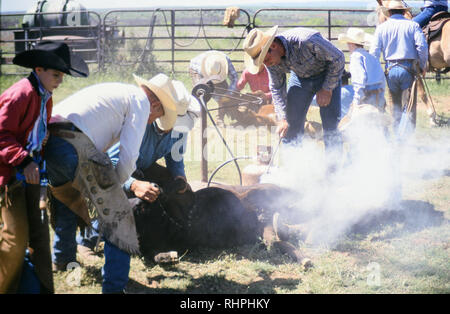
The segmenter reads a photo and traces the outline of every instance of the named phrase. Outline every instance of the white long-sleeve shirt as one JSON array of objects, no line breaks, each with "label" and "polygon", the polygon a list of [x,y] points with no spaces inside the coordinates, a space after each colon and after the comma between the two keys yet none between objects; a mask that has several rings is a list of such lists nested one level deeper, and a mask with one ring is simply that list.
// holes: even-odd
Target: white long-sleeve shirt
[{"label": "white long-sleeve shirt", "polygon": [[50,123],[67,120],[71,122],[90,138],[98,150],[104,152],[114,144],[120,141],[120,154],[116,170],[121,184],[127,180],[135,169],[141,143],[147,124],[150,112],[150,103],[144,91],[138,86],[120,83],[101,83],[83,89],[65,99],[54,107]]}]

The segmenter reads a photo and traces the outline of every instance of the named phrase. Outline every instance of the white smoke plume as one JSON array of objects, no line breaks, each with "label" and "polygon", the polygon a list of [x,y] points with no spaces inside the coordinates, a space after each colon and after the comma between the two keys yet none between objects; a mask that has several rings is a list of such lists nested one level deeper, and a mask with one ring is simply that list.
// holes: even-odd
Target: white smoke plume
[{"label": "white smoke plume", "polygon": [[324,245],[331,247],[358,221],[386,210],[402,210],[400,203],[402,199],[401,191],[403,185],[408,185],[411,181],[427,177],[437,177],[447,174],[450,164],[450,140],[448,136],[421,144],[411,135],[408,141],[401,144],[385,136],[385,129],[381,121],[371,115],[358,117],[358,123],[352,123],[346,131],[345,157],[342,166],[333,175],[327,172],[327,162],[323,147],[316,142],[304,140],[301,145],[286,146],[281,147],[280,166],[261,178],[261,182],[277,184],[296,191],[298,195],[294,205],[302,215],[312,218],[306,223],[309,234],[309,243]]}]

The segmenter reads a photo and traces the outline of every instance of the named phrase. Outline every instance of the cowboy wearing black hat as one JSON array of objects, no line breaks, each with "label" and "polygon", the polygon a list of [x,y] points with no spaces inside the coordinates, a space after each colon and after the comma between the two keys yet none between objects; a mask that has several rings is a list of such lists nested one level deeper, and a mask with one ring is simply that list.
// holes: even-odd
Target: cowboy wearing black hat
[{"label": "cowboy wearing black hat", "polygon": [[13,85],[0,95],[0,196],[2,228],[0,232],[0,293],[16,292],[35,293],[42,292],[53,293],[53,283],[49,245],[48,222],[46,214],[39,209],[40,182],[43,178],[40,173],[41,151],[47,140],[47,125],[51,116],[52,106],[52,91],[62,83],[64,74],[79,77],[88,77],[89,70],[85,62],[80,58],[72,54],[66,44],[49,41],[43,41],[36,44],[33,50],[20,52],[13,60],[14,64],[33,69],[31,74]]}]

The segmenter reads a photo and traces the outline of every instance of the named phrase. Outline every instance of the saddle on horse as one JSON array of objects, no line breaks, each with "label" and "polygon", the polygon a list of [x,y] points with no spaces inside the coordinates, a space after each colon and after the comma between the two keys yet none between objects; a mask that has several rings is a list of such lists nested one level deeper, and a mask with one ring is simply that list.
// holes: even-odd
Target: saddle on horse
[{"label": "saddle on horse", "polygon": [[[428,44],[430,47],[431,42],[436,39],[436,38],[442,34],[442,30],[445,24],[449,21],[450,21],[450,13],[445,11],[442,11],[437,13],[433,15],[428,24],[423,27],[423,31],[425,35]],[[450,67],[448,67],[441,71],[441,73],[446,73],[450,71]],[[433,67],[429,63],[430,69],[433,69]]]},{"label": "saddle on horse", "polygon": [[426,37],[428,43],[440,34],[445,23],[449,21],[450,21],[450,12],[448,12],[442,11],[437,13],[433,15],[428,24],[423,27],[423,31]]}]

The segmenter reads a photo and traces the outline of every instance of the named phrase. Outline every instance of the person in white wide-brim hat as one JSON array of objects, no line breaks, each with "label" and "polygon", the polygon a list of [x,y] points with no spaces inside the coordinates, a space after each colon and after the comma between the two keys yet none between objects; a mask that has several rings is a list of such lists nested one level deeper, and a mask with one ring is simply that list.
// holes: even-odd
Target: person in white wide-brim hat
[{"label": "person in white wide-brim hat", "polygon": [[253,74],[257,74],[260,70],[264,63],[264,59],[275,37],[278,27],[277,25],[266,31],[263,31],[255,28],[247,35],[245,39],[243,44],[244,50],[244,63],[245,67],[249,72]]},{"label": "person in white wide-brim hat", "polygon": [[[184,189],[178,191],[182,193],[190,188],[186,178],[183,155],[186,149],[188,132],[194,127],[196,120],[200,113],[201,108],[196,98],[191,95],[182,82],[170,79],[167,75],[161,73],[148,80],[134,75],[135,81],[144,89],[150,101],[150,114],[148,124],[140,144],[139,153],[136,163],[136,171],[123,183],[123,188],[129,197],[136,197],[148,202],[154,202],[160,194],[160,188],[147,180],[143,174],[159,159],[164,158],[167,168],[174,179],[182,179],[185,183]],[[104,269],[105,277],[115,285],[115,290],[123,291],[128,281],[128,275],[130,264],[130,256],[125,252],[114,246],[104,243],[108,248],[108,256],[116,256],[121,262]],[[112,160],[116,160],[120,156],[122,145],[119,141],[106,152]],[[98,234],[90,233],[84,237],[80,244],[87,245],[91,250],[97,241]]]},{"label": "person in white wide-brim hat", "polygon": [[339,41],[347,44],[348,47],[351,54],[350,57],[349,71],[351,75],[353,88],[354,88],[354,95],[352,105],[371,104],[375,106],[380,110],[384,110],[385,102],[384,98],[385,82],[384,72],[379,61],[374,56],[369,54],[364,48],[365,45],[370,45],[374,37],[359,28],[349,28],[346,33],[340,34],[337,36]]},{"label": "person in white wide-brim hat", "polygon": [[224,96],[214,95],[213,99],[217,102],[219,106],[217,123],[222,125],[227,110],[220,109],[220,107],[224,106],[228,99],[226,96],[231,95],[238,90],[237,89],[238,75],[229,57],[221,51],[212,50],[199,54],[190,61],[189,72],[194,86],[201,82],[205,83],[210,81],[214,84],[215,92]]},{"label": "person in white wide-brim hat", "polygon": [[[133,196],[139,197],[149,202],[154,201],[159,194],[159,188],[148,182],[137,182],[131,177],[136,169],[140,170],[161,157],[166,157],[166,163],[174,176],[185,176],[182,156],[183,146],[189,127],[194,126],[192,121],[200,110],[200,106],[180,82],[174,81],[162,73],[148,80],[135,76],[137,84],[103,83],[90,86],[81,90],[59,103],[53,112],[51,125],[83,133],[90,139],[101,155],[108,153],[115,176],[108,177],[121,192],[125,190]],[[74,174],[84,175],[86,171],[77,171],[78,164],[86,166],[74,152],[77,148],[65,140],[50,135],[45,152],[49,174],[49,181],[57,188],[64,187],[66,180],[73,181]],[[64,270],[68,262],[75,261],[77,245],[75,237],[76,218],[68,207],[61,202],[55,203],[57,213],[54,248],[54,260],[55,268]],[[105,244],[105,264],[103,271],[102,291],[106,293],[122,292],[128,280],[130,253],[136,253],[106,239]],[[94,256],[92,250],[97,243],[85,237],[78,242],[79,253]],[[189,115],[182,134],[174,131],[177,126],[177,119]],[[117,195],[105,195],[101,198],[103,204],[121,194],[116,190]],[[98,197],[101,192],[100,185],[89,191]],[[109,208],[110,216],[116,216],[115,206]],[[117,223],[128,221],[135,227],[134,220],[125,218]],[[116,217],[123,217],[124,209],[120,207],[121,214]],[[101,218],[97,223],[101,227]]]}]

